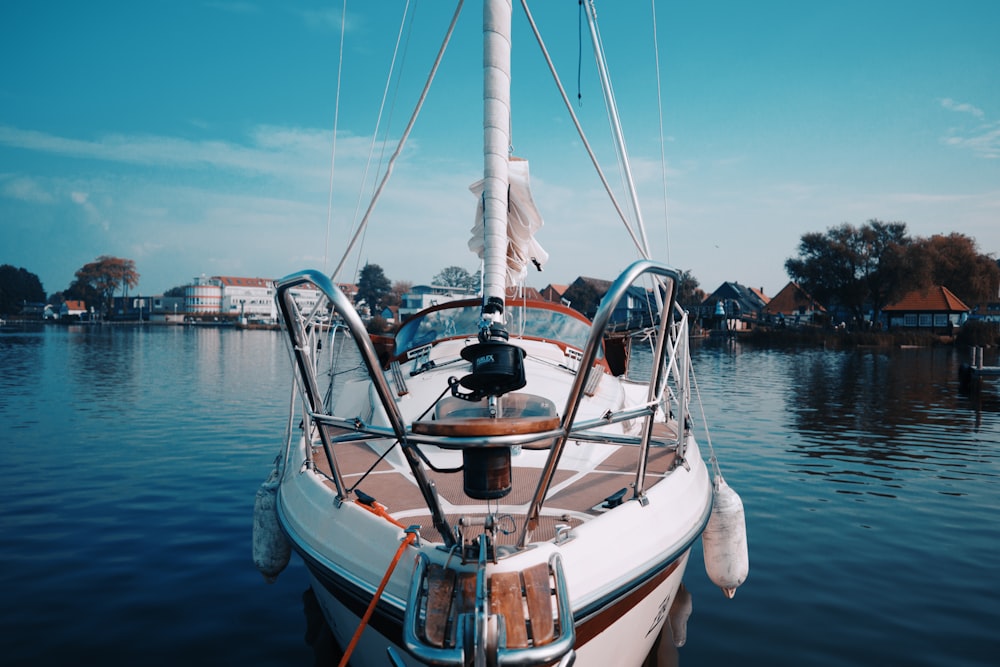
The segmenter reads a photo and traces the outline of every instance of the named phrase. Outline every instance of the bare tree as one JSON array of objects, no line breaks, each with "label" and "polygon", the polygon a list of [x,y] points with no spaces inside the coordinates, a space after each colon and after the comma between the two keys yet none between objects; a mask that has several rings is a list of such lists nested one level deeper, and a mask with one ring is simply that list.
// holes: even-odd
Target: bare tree
[{"label": "bare tree", "polygon": [[466,289],[476,289],[479,283],[478,272],[475,276],[465,269],[458,266],[449,266],[439,272],[432,280],[433,284],[441,286],[452,287],[456,287]]}]

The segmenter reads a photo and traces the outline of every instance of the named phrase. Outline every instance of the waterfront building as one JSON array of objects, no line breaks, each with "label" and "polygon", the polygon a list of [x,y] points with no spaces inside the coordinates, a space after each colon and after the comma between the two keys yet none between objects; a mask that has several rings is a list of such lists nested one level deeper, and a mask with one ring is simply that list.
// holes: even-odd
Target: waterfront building
[{"label": "waterfront building", "polygon": [[204,274],[200,277],[196,277],[193,282],[185,287],[184,311],[191,316],[209,315],[216,315],[221,313],[222,299],[222,281],[216,277],[208,278]]},{"label": "waterfront building", "polygon": [[798,284],[794,281],[789,283],[767,302],[762,311],[764,318],[767,322],[782,325],[797,326],[805,324],[817,324],[826,317],[826,309]]},{"label": "waterfront building", "polygon": [[951,333],[955,327],[963,325],[972,310],[945,286],[934,286],[929,288],[911,291],[897,302],[882,309],[890,328],[922,329],[938,333]]},{"label": "waterfront building", "polygon": [[398,310],[400,321],[405,321],[410,315],[432,306],[457,300],[475,297],[479,291],[461,287],[429,285],[417,285],[412,287],[410,291],[403,295],[402,302]]},{"label": "waterfront building", "polygon": [[221,286],[219,312],[227,316],[239,318],[241,322],[258,321],[270,323],[276,321],[276,309],[274,299],[274,280],[265,278],[250,278],[225,276],[215,278]]}]

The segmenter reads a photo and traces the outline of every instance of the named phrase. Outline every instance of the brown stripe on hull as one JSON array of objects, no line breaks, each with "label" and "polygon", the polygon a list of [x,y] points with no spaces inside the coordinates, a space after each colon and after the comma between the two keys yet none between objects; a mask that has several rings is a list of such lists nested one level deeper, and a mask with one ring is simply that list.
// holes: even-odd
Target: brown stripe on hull
[{"label": "brown stripe on hull", "polygon": [[622,597],[616,599],[582,620],[577,619],[576,628],[576,641],[575,648],[579,648],[587,643],[606,630],[642,600],[648,596],[671,575],[678,569],[682,557],[678,557],[662,570],[638,587]]},{"label": "brown stripe on hull", "polygon": [[[308,568],[320,583],[326,592],[334,597],[350,612],[359,618],[363,617],[371,600],[371,596],[344,581],[341,577],[335,575],[299,551]],[[381,601],[377,605],[367,625],[397,646],[402,646],[402,611]]]},{"label": "brown stripe on hull", "polygon": [[[592,611],[574,610],[576,641],[574,646],[577,650],[605,631],[670,577],[679,567],[683,553],[636,588],[620,596],[598,604],[599,608]],[[352,613],[360,618],[365,612],[370,598],[360,599],[361,591],[351,586],[300,552],[307,565],[326,590]],[[386,603],[379,602],[368,626],[398,646],[402,646],[402,624],[401,611]],[[586,616],[582,619],[576,615],[582,612]]]}]

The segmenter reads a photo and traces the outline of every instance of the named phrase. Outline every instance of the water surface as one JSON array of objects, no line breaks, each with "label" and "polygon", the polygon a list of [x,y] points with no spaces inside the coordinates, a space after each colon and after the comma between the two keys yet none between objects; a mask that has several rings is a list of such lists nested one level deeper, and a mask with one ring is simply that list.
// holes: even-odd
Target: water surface
[{"label": "water surface", "polygon": [[[305,570],[297,558],[272,586],[265,584],[250,560],[253,495],[269,470],[285,431],[292,369],[280,333],[179,327],[51,327],[0,332],[0,423],[3,427],[0,533],[0,655],[5,665],[72,664],[143,665],[310,665],[329,657],[321,627],[310,614]],[[686,583],[694,598],[686,645],[659,661],[691,665],[993,665],[1000,650],[995,563],[1000,542],[1000,383],[989,384],[978,400],[959,393],[957,376],[964,352],[947,349],[877,351],[765,350],[730,343],[698,346],[694,362],[713,447],[726,480],[741,494],[747,511],[751,565],[749,580],[727,601],[704,574],[699,545],[691,558]]]}]

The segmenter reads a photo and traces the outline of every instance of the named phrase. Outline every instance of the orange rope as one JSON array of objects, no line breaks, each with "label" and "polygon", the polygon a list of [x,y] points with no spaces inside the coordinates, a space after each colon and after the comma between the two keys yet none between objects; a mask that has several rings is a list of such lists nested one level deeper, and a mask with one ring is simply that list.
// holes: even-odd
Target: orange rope
[{"label": "orange rope", "polygon": [[408,533],[400,545],[381,582],[347,648],[339,664],[339,667],[347,667],[349,659],[355,648],[359,640],[364,629],[368,623],[374,611],[375,607],[404,551],[416,538],[416,533]]},{"label": "orange rope", "polygon": [[354,500],[356,505],[367,510],[372,513],[385,519],[402,529],[407,527],[392,517],[388,512],[386,507],[377,502],[370,505],[363,503],[358,500]]}]

